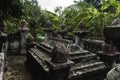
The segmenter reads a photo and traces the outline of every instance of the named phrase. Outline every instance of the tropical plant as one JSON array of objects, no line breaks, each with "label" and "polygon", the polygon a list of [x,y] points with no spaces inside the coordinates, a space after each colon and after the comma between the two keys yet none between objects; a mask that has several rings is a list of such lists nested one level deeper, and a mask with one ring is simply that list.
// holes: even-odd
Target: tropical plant
[{"label": "tropical plant", "polygon": [[41,7],[36,4],[31,3],[31,1],[26,0],[24,3],[24,7],[25,9],[24,10],[25,14],[22,18],[26,19],[28,21],[29,25],[29,27],[33,36],[34,36],[35,38],[38,33],[42,35],[43,35],[44,31],[43,33],[43,28],[46,27],[46,23],[48,20],[52,22],[53,23],[52,28],[53,26],[56,30],[57,29],[58,23],[58,19],[57,15],[49,11],[45,10],[41,10]]},{"label": "tropical plant", "polygon": [[[36,37],[37,32],[38,33],[42,34],[44,33],[42,29],[46,26],[46,23],[48,20],[52,22],[52,27],[56,29],[60,29],[60,24],[64,23],[67,27],[67,30],[68,28],[70,34],[76,30],[77,30],[77,23],[81,21],[85,23],[86,27],[85,28],[90,32],[89,35],[92,36],[99,36],[103,37],[103,32],[104,27],[110,25],[112,20],[115,18],[120,18],[120,4],[118,0],[102,0],[102,4],[101,7],[97,8],[92,2],[94,0],[85,0],[85,2],[79,1],[75,1],[75,4],[69,6],[62,11],[62,7],[58,6],[55,10],[55,13],[53,13],[49,11],[45,10],[41,10],[41,8],[42,7],[38,6],[37,0],[19,0],[7,1],[5,2],[2,0],[4,2],[0,2],[0,13],[1,19],[3,19],[6,25],[6,28],[5,28],[8,33],[12,33],[17,31],[18,27],[20,27],[20,23],[21,19],[25,19],[28,21],[30,30],[31,30],[33,36]],[[6,5],[9,4],[9,6],[7,6],[4,8],[2,7]],[[91,2],[86,2],[89,1]],[[5,5],[3,5],[4,3]]]},{"label": "tropical plant", "polygon": [[5,24],[5,32],[9,33],[13,33],[17,31],[18,30],[16,30],[19,25],[20,27],[20,24],[19,24],[21,16],[24,14],[23,9],[24,8],[22,2],[23,4],[22,0],[11,0],[13,1],[9,0],[0,0],[0,20],[2,20]]},{"label": "tropical plant", "polygon": [[0,17],[3,21],[4,18],[8,18],[10,16],[20,18],[18,17],[22,17],[21,16],[24,12],[21,10],[23,9],[22,2],[21,0],[11,0],[13,1],[9,0],[0,0]]},{"label": "tropical plant", "polygon": [[82,1],[86,2],[91,5],[98,9],[101,7],[102,3],[100,2],[103,0],[84,0]]},{"label": "tropical plant", "polygon": [[[119,17],[120,10],[119,7],[119,2],[118,2],[115,0],[110,0],[109,2],[105,0],[102,0],[102,5],[100,9],[98,9],[91,5],[85,2],[76,2],[78,1],[74,2],[77,3],[70,6],[65,9],[62,16],[64,16],[66,22],[65,23],[69,26],[70,26],[70,29],[72,30],[76,30],[77,28],[76,26],[79,21],[83,21],[85,23],[86,27],[86,29],[90,32],[89,35],[92,36],[99,36],[103,37],[103,30],[105,26],[110,25],[111,21],[116,17]],[[112,9],[108,11],[106,11],[107,8],[108,10],[110,6],[113,6],[113,9],[114,7],[116,12],[115,13],[111,13]],[[69,25],[73,25],[71,26]]]}]

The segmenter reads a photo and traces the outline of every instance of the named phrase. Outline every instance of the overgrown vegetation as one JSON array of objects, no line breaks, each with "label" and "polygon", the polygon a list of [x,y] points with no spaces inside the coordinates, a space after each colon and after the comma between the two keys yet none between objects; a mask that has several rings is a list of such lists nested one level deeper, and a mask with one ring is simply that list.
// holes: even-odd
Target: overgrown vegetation
[{"label": "overgrown vegetation", "polygon": [[65,9],[62,15],[63,17],[64,15],[65,23],[69,26],[71,27],[68,27],[72,30],[78,29],[77,28],[76,26],[79,21],[83,21],[85,23],[86,27],[86,29],[91,33],[88,35],[93,36],[98,36],[103,37],[103,32],[102,32],[104,27],[110,25],[112,20],[115,18],[119,18],[120,16],[119,17],[120,11],[120,3],[118,1],[114,0],[106,1],[107,0],[102,0],[102,4],[100,8],[98,9],[92,5],[85,2],[77,2],[76,0],[75,4],[70,6]]},{"label": "overgrown vegetation", "polygon": [[[60,28],[60,24],[64,23],[69,31],[69,34],[73,34],[71,33],[75,30],[77,30],[77,24],[79,21],[83,21],[85,23],[86,27],[85,27],[89,32],[89,36],[92,36],[103,37],[103,33],[102,32],[104,27],[105,27],[111,24],[111,21],[116,18],[120,18],[120,3],[116,0],[99,0],[99,2],[95,2],[92,0],[86,0],[82,2],[83,1],[76,1],[74,2],[75,4],[69,6],[62,11],[62,7],[56,7],[55,12],[56,13],[49,12],[51,11],[42,10],[40,6],[33,0],[11,0],[13,1],[7,0],[1,0],[0,3],[0,19],[4,21],[6,28],[5,26],[5,31],[8,33],[15,33],[21,25],[20,24],[21,19],[25,19],[27,20],[29,24],[28,26],[30,29],[32,34],[36,37],[36,34],[39,33],[43,36],[43,32],[42,28],[46,27],[46,23],[49,19],[52,23],[52,28],[53,26],[56,30]],[[94,5],[95,4],[97,5]]]}]

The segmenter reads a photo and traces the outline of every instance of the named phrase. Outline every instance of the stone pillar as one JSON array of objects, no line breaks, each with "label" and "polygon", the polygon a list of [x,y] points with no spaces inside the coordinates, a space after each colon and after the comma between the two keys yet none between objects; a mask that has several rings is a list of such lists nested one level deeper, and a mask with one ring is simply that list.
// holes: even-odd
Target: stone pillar
[{"label": "stone pillar", "polygon": [[64,48],[66,47],[62,44],[60,43],[58,44],[53,48],[52,53],[52,59],[51,60],[47,60],[47,62],[49,66],[49,80],[68,80],[69,72],[71,67],[74,63],[72,61],[68,60],[68,52],[67,48]]},{"label": "stone pillar", "polygon": [[[6,54],[7,50],[7,43],[6,45],[7,39],[7,34],[6,34],[2,32],[0,32],[0,53],[2,52],[3,53],[4,57],[3,55],[4,59],[4,71],[8,70],[7,69],[7,65],[6,61],[7,53]],[[2,65],[1,64],[1,66],[2,66]],[[1,54],[1,55],[2,55],[2,54]]]},{"label": "stone pillar", "polygon": [[106,65],[108,68],[109,69],[113,68],[116,64],[116,60],[118,57],[119,55],[120,57],[120,53],[118,52],[117,52],[115,47],[109,44],[103,44],[102,49],[102,51],[98,51],[97,54],[100,58]]},{"label": "stone pillar", "polygon": [[[118,49],[116,50],[120,52],[120,24],[118,25],[109,26],[105,27],[103,32],[105,37],[105,42],[114,46]],[[119,55],[116,61],[118,62],[116,63],[120,63],[120,57]]]},{"label": "stone pillar", "polygon": [[27,66],[31,66],[31,59],[32,61],[31,56],[29,52],[30,48],[33,48],[34,47],[36,43],[35,44],[34,39],[32,35],[28,35],[26,41],[26,43],[25,44],[27,53],[26,54],[26,58],[25,65]]},{"label": "stone pillar", "polygon": [[78,34],[77,33],[76,31],[75,33],[75,44],[79,44],[80,40],[80,38]]},{"label": "stone pillar", "polygon": [[88,32],[84,30],[80,30],[82,31],[76,31],[74,32],[75,36],[75,44],[81,45],[79,44],[81,44],[81,39],[85,36],[86,36]]},{"label": "stone pillar", "polygon": [[35,44],[33,36],[31,34],[27,36],[25,46],[26,44],[26,49],[29,49],[35,46]]},{"label": "stone pillar", "polygon": [[45,36],[45,42],[48,41],[50,36],[51,36],[51,32],[55,29],[51,28],[44,28]]},{"label": "stone pillar", "polygon": [[[118,26],[115,25],[113,26],[108,26],[104,28],[104,33],[103,31],[105,38],[105,42],[109,44],[111,44],[116,47],[119,52],[120,50],[120,25],[116,25]],[[114,33],[114,34],[113,35],[113,33]]]},{"label": "stone pillar", "polygon": [[24,53],[22,54],[26,53],[25,46],[26,41],[28,33],[29,33],[29,28],[25,27],[26,28],[22,28],[19,30],[21,37],[21,53]]},{"label": "stone pillar", "polygon": [[63,63],[53,63],[53,62],[49,60],[48,62],[49,64],[49,80],[68,80],[68,78],[71,66],[74,64],[72,61],[68,60],[67,62]]},{"label": "stone pillar", "polygon": [[7,34],[6,34],[2,32],[0,32],[0,52],[2,52],[6,51],[4,46],[4,49],[3,47],[3,43],[4,45],[7,39]]},{"label": "stone pillar", "polygon": [[58,32],[58,35],[59,33],[62,37],[64,39],[68,31],[67,30],[65,24],[61,24],[61,28]]}]

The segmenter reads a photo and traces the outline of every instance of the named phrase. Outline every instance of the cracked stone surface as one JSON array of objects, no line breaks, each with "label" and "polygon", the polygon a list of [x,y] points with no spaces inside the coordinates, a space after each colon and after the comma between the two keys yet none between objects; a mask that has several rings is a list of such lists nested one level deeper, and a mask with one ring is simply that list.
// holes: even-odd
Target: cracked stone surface
[{"label": "cracked stone surface", "polygon": [[25,66],[24,64],[25,58],[25,56],[10,56],[8,57],[7,58],[7,70],[4,75],[4,80],[33,80],[32,76]]}]

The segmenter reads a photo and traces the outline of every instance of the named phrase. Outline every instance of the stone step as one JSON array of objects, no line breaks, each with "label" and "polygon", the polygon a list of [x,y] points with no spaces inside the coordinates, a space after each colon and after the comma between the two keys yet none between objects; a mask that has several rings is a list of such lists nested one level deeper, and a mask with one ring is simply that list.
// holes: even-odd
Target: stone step
[{"label": "stone step", "polygon": [[47,53],[44,53],[40,50],[36,48],[31,48],[30,50],[34,53],[41,58],[46,59],[46,58],[50,58],[49,54],[48,56]]},{"label": "stone step", "polygon": [[[89,75],[96,73],[98,73],[100,71],[104,71],[106,68],[106,66],[102,64],[99,64],[99,66],[94,66],[90,68],[85,68],[78,70],[72,70],[70,73],[69,78],[81,77],[85,75]],[[95,75],[93,75],[93,76],[94,76]]]},{"label": "stone step", "polygon": [[81,52],[79,51],[77,51],[73,53],[69,53],[69,56],[73,56],[71,57],[76,56],[83,55],[90,54],[90,52],[85,50]]},{"label": "stone step", "polygon": [[84,62],[92,60],[97,60],[97,58],[96,54],[91,54],[93,53],[84,55],[74,56],[70,56],[70,58],[68,58],[76,63],[79,62],[83,62],[84,60]]},{"label": "stone step", "polygon": [[87,64],[91,64],[90,63],[92,64],[98,62],[102,62],[99,60],[92,60],[85,62],[81,62],[75,63],[73,67],[71,68],[75,68],[79,66],[83,66]]},{"label": "stone step", "polygon": [[45,48],[52,49],[51,45],[50,47],[49,44],[41,43],[40,45],[44,46]]},{"label": "stone step", "polygon": [[38,44],[40,45],[37,45],[40,50],[41,48],[41,50],[46,52],[51,53],[52,49],[51,51],[51,48],[43,44]]},{"label": "stone step", "polygon": [[76,63],[74,67],[72,67],[71,71],[84,70],[82,69],[93,68],[94,66],[98,66],[98,67],[102,65],[104,65],[104,63],[100,61],[88,61],[90,62],[82,63],[84,62],[78,63]]}]

